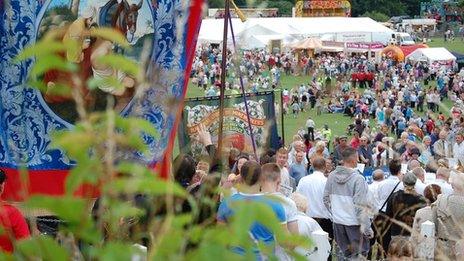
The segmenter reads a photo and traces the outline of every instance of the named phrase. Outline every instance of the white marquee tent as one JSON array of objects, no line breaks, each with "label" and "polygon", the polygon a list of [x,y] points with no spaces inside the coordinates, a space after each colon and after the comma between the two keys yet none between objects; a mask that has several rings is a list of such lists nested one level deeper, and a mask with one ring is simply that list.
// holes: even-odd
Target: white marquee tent
[{"label": "white marquee tent", "polygon": [[456,57],[450,52],[445,48],[441,47],[439,48],[421,48],[417,49],[406,57],[407,60],[418,61],[422,61],[431,63],[436,62],[446,62],[455,61]]},{"label": "white marquee tent", "polygon": [[[239,18],[232,19],[233,28],[236,36],[249,29],[258,28],[263,31],[268,30],[273,32],[261,33],[253,33],[253,35],[282,35],[294,38],[296,40],[300,40],[309,37],[325,37],[333,41],[348,42],[374,42],[379,34],[391,36],[392,30],[369,18],[363,17],[359,18],[341,17],[293,18],[250,18],[245,22],[241,22]],[[223,35],[223,19],[203,19],[199,35],[199,43],[221,43]],[[232,36],[229,29],[229,37]]]}]

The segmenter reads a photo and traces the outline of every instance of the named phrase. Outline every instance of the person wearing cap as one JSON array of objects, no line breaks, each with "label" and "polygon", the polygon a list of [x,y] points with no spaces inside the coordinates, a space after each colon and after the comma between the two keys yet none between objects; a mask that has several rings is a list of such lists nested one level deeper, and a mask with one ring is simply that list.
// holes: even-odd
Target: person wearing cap
[{"label": "person wearing cap", "polygon": [[[389,217],[387,228],[389,232],[385,239],[384,246],[388,246],[392,236],[411,236],[411,229],[407,229],[403,226],[405,225],[412,228],[415,215],[417,210],[421,209],[427,205],[426,199],[417,193],[415,189],[417,178],[412,172],[407,172],[403,177],[402,182],[403,180],[404,189],[394,192],[389,199],[387,203],[386,215]],[[393,223],[392,220],[398,221]]]},{"label": "person wearing cap", "polygon": [[345,135],[343,135],[339,137],[339,144],[335,147],[333,156],[335,161],[335,164],[338,165],[341,163],[342,157],[342,152],[349,147],[347,141],[347,136]]},{"label": "person wearing cap", "polygon": [[68,61],[75,63],[80,63],[83,59],[83,50],[88,48],[89,43],[84,42],[90,35],[90,28],[93,22],[96,15],[96,11],[95,8],[90,6],[82,13],[80,17],[73,22],[68,28],[63,38],[63,43],[66,44],[72,41],[73,42],[77,43],[76,48],[70,48],[66,53],[66,57]]},{"label": "person wearing cap", "polygon": [[389,137],[384,137],[381,142],[378,142],[376,147],[373,150],[373,156],[374,166],[376,167],[380,167],[387,166],[393,159],[395,155],[395,151],[392,149],[391,145],[392,143]]},{"label": "person wearing cap", "polygon": [[[0,249],[6,252],[10,252],[10,253],[14,251],[14,247],[13,245],[14,241],[24,239],[30,237],[30,233],[29,228],[24,217],[19,210],[15,207],[1,200],[0,211],[0,227],[3,233],[0,233]],[[0,169],[0,196],[3,194],[7,177],[4,171]]]},{"label": "person wearing cap", "polygon": [[361,163],[365,164],[366,167],[372,167],[374,162],[373,161],[372,149],[370,145],[369,147],[369,140],[368,136],[362,136],[360,139],[360,145],[358,149],[358,154],[360,158],[361,159],[359,159]]}]

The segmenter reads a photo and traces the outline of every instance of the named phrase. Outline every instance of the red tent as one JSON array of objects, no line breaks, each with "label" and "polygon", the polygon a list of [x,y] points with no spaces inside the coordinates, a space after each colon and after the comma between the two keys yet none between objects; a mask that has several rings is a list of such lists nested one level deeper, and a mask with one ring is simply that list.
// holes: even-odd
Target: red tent
[{"label": "red tent", "polygon": [[403,46],[399,46],[399,48],[403,51],[404,57],[408,56],[409,54],[413,52],[417,49],[422,48],[427,48],[429,47],[425,44],[414,44],[416,45]]}]

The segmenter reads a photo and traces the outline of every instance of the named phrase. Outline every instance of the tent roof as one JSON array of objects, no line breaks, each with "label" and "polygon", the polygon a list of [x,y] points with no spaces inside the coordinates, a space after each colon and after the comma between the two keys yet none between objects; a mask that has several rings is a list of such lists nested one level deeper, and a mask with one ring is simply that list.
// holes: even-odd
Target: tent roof
[{"label": "tent roof", "polygon": [[445,48],[439,47],[441,48],[421,48],[417,49],[405,58],[418,61],[445,61],[456,60],[456,57]]},{"label": "tent roof", "polygon": [[420,48],[428,48],[428,46],[424,44],[414,44],[416,45],[400,46],[399,47],[403,52],[404,56],[407,56],[416,50]]},{"label": "tent roof", "polygon": [[[296,39],[290,36],[277,34],[269,35],[248,35],[248,34],[244,37],[239,39],[242,41],[238,41],[238,44],[241,49],[245,49],[247,50],[267,47],[270,41],[273,40],[282,40],[283,43],[287,43],[294,42],[295,40]],[[233,40],[229,39],[229,44],[231,44]]]},{"label": "tent roof", "polygon": [[322,48],[323,45],[321,40],[320,39],[311,37],[295,43],[290,45],[291,48],[296,49],[313,49]]},{"label": "tent roof", "polygon": [[[370,18],[364,17],[355,18],[349,17],[322,17],[296,18],[276,17],[278,18],[250,18],[244,23],[237,18],[231,19],[236,36],[246,29],[260,24],[260,28],[265,28],[274,32],[273,34],[278,34],[298,36],[320,36],[324,34],[349,33],[384,33],[382,32],[392,33],[392,30],[375,21]],[[203,19],[199,35],[199,41],[221,42],[223,33],[223,19]]]},{"label": "tent roof", "polygon": [[238,34],[235,35],[238,37],[250,36],[257,35],[273,35],[278,34],[277,32],[269,29],[260,24],[256,24],[252,26],[247,28],[246,28],[243,30]]},{"label": "tent roof", "polygon": [[[263,41],[257,37],[252,35],[252,36],[247,37],[247,40],[245,41],[241,41],[238,43],[240,48],[243,49],[248,50],[265,48],[267,44],[265,41]],[[228,42],[231,43],[232,43],[232,41]]]}]

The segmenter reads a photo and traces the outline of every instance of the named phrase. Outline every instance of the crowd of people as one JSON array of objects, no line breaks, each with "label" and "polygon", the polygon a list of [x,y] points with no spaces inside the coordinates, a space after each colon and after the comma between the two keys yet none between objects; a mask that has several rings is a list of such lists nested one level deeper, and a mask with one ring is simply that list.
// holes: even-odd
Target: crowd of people
[{"label": "crowd of people", "polygon": [[[353,118],[353,124],[347,127],[347,136],[333,137],[328,124],[319,130],[311,117],[294,137],[290,147],[267,152],[258,159],[236,151],[229,156],[231,173],[220,185],[233,191],[232,196],[222,198],[217,219],[225,224],[232,214],[228,207],[229,201],[261,200],[265,195],[280,192],[279,197],[285,198],[280,207],[266,201],[282,222],[286,222],[289,233],[302,233],[293,223],[317,230],[323,229],[336,244],[333,250],[342,260],[372,254],[372,250],[394,259],[412,260],[420,255],[424,239],[420,232],[421,224],[428,220],[435,224],[435,258],[463,259],[464,234],[461,222],[464,218],[464,117],[464,70],[459,71],[452,65],[404,62],[397,62],[385,57],[376,62],[363,56],[322,55],[312,58],[297,56],[289,52],[273,55],[263,50],[255,52],[244,52],[239,66],[248,91],[280,87],[283,93],[285,113],[297,114],[305,110],[316,110],[317,114],[328,113],[342,113]],[[205,57],[214,64],[220,64],[220,50],[209,48],[200,48],[194,64],[193,78],[203,74],[210,76],[207,86],[220,76],[220,68],[210,69]],[[281,86],[281,73],[309,75],[312,81],[293,87]],[[274,240],[268,241],[272,236],[259,234],[260,228],[258,224],[250,230],[253,239],[279,245]],[[304,215],[307,225],[294,221],[290,213],[299,213],[300,217]],[[228,64],[229,79],[237,77],[232,60]],[[225,89],[238,89],[239,83],[231,79]],[[302,200],[306,203],[304,211],[297,212],[294,205],[301,205]],[[220,82],[216,81],[216,88],[220,86]]]},{"label": "crowd of people", "polygon": [[[419,161],[419,157],[406,158],[400,157],[399,148],[392,145],[392,156],[385,165],[373,171],[371,183],[359,170],[359,164],[364,158],[361,148],[367,145],[368,139],[363,139],[360,146],[356,148],[347,142],[347,137],[341,137],[334,145],[335,149],[332,154],[323,140],[318,140],[317,145],[308,150],[303,140],[297,135],[289,148],[281,148],[276,151],[269,150],[257,160],[254,156],[241,153],[235,149],[230,150],[228,164],[219,168],[219,161],[210,165],[205,158],[197,163],[190,155],[181,155],[175,160],[176,173],[176,180],[194,194],[213,173],[220,173],[213,186],[221,186],[223,193],[218,199],[219,209],[208,209],[208,215],[216,213],[218,222],[226,225],[234,215],[233,206],[235,202],[260,202],[270,207],[287,232],[311,238],[312,233],[319,231],[328,232],[327,249],[335,241],[333,250],[340,260],[349,260],[362,256],[371,257],[373,248],[378,249],[374,252],[394,260],[412,260],[421,255],[420,250],[425,239],[420,230],[422,222],[430,221],[436,224],[436,259],[448,258],[452,260],[462,258],[463,235],[461,222],[464,217],[464,175],[461,168],[450,167],[451,158],[432,157],[438,163],[429,167]],[[275,253],[280,260],[291,260],[290,256],[281,249],[272,232],[260,223],[254,223],[250,230],[250,239],[275,247]],[[209,134],[203,129],[198,135],[211,157],[215,158],[216,153]],[[312,251],[299,249],[300,253],[310,258]],[[462,133],[457,133],[461,143],[455,142],[456,146],[462,144]],[[239,246],[233,250],[240,254],[244,251]]]},{"label": "crowd of people", "polygon": [[[260,155],[248,154],[233,148],[218,153],[209,132],[201,125],[196,139],[204,146],[204,156],[198,158],[182,153],[173,161],[174,180],[188,191],[198,202],[198,213],[192,222],[210,225],[219,223],[227,226],[235,216],[234,207],[236,202],[261,203],[268,207],[283,226],[284,232],[311,238],[314,232],[327,232],[327,239],[317,246],[327,250],[324,258],[334,255],[340,260],[377,256],[391,260],[414,260],[422,255],[426,240],[420,230],[423,223],[429,221],[435,224],[435,257],[439,260],[447,259],[456,260],[464,258],[464,114],[464,71],[457,72],[455,67],[422,63],[396,62],[386,57],[377,63],[363,56],[321,55],[314,58],[303,56],[299,58],[291,52],[274,55],[263,50],[244,52],[240,64],[235,66],[232,57],[227,63],[227,91],[239,93],[238,71],[242,76],[247,91],[281,88],[285,112],[296,114],[305,110],[315,110],[319,113],[342,113],[353,119],[353,124],[347,127],[347,135],[335,137],[327,123],[319,130],[313,118],[308,118],[289,146],[266,150]],[[217,49],[201,46],[194,61],[192,76],[200,88],[204,88],[206,95],[215,96],[220,85],[221,67],[221,52]],[[272,230],[259,222],[253,222],[249,229],[250,241],[257,246],[253,251],[259,261],[266,258],[257,245],[270,247],[279,260],[292,260]],[[296,86],[281,86],[281,74],[304,74],[312,77],[312,81]],[[296,251],[310,260],[318,250],[295,247]],[[14,234],[18,238],[27,237],[29,233],[21,222],[23,230]],[[191,211],[191,202],[184,202],[178,211]],[[242,255],[246,250],[241,246],[232,246],[230,250]],[[139,197],[135,201],[143,204],[150,199]],[[0,174],[0,192],[5,179]],[[444,101],[451,101],[452,107],[446,108]]]}]

